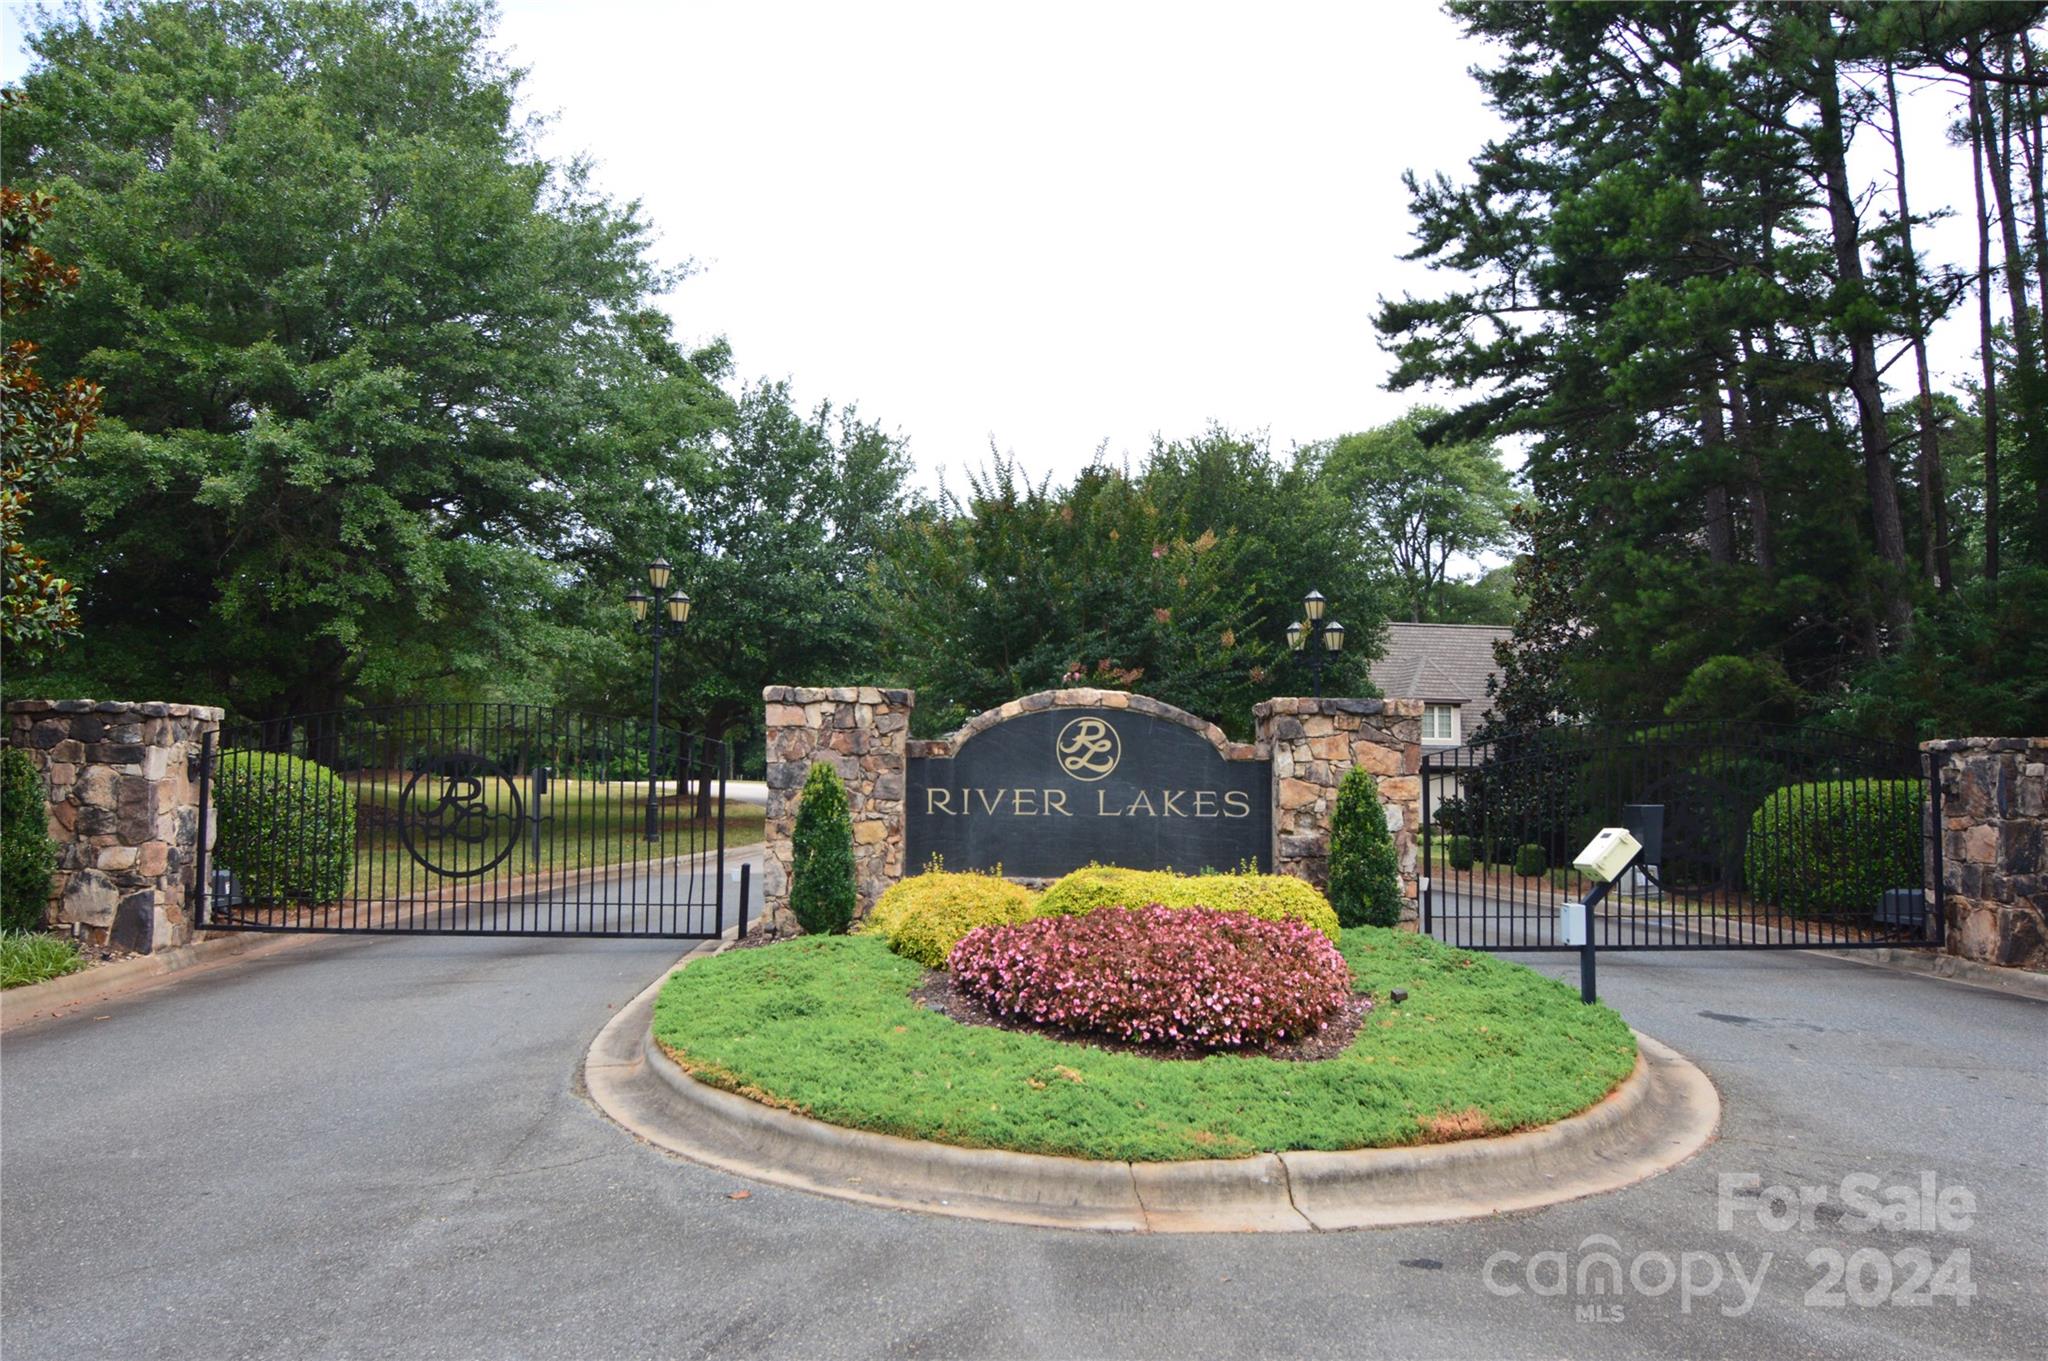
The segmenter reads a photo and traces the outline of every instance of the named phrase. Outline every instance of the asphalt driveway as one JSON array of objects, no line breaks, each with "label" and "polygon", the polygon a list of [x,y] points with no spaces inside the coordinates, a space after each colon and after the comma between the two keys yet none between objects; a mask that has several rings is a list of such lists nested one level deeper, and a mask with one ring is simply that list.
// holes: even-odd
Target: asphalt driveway
[{"label": "asphalt driveway", "polygon": [[[1144,1356],[2038,1356],[2048,1331],[2048,1005],[1823,957],[1758,953],[1607,956],[1602,991],[1636,1026],[1686,1051],[1715,1079],[1726,1105],[1722,1138],[1687,1166],[1626,1192],[1490,1222],[1336,1235],[1120,1238],[936,1220],[746,1183],[651,1151],[608,1123],[578,1094],[577,1065],[597,1029],[679,953],[661,942],[370,938],[306,944],[9,1034],[0,1046],[0,1351],[10,1361],[107,1357]],[[1862,1228],[1865,1205],[1896,1205],[1893,1225]]]}]

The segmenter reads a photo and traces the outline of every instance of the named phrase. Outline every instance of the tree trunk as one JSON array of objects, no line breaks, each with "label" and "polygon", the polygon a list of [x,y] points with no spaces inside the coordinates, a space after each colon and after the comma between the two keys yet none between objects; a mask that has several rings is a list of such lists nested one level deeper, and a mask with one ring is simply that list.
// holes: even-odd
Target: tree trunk
[{"label": "tree trunk", "polygon": [[[1869,575],[1867,560],[1859,557],[1852,569],[1851,578],[1860,589],[1860,607],[1854,610],[1851,621],[1860,647],[1866,659],[1873,662],[1880,660],[1884,651],[1879,609],[1870,608],[1872,593],[1868,584]],[[1831,400],[1822,400],[1815,405],[1828,439],[1839,445],[1846,445],[1850,437],[1841,420],[1836,403]],[[1803,339],[1810,352],[1815,347],[1815,338],[1810,331]]]},{"label": "tree trunk", "polygon": [[[1717,566],[1731,565],[1735,561],[1729,495],[1725,482],[1717,479],[1707,489],[1705,501],[1705,530],[1710,561]],[[1717,462],[1725,456],[1726,442],[1717,365],[1710,361],[1704,368],[1700,390],[1701,442],[1703,451]]]},{"label": "tree trunk", "polygon": [[[2038,86],[2027,89],[2028,125],[2022,140],[2026,149],[2037,287],[2039,291],[2040,317],[2043,325],[2048,325],[2048,189],[2044,189],[2044,178],[2048,178],[2048,167],[2044,167],[2044,157],[2048,157],[2048,147],[2044,147],[2044,108],[2048,108],[2048,98]],[[2029,78],[2037,78],[2035,57],[2031,43],[2022,40],[2020,47],[2023,54],[2025,72]]]},{"label": "tree trunk", "polygon": [[[1749,405],[1741,367],[1731,367],[1728,395],[1731,433],[1741,457],[1753,550],[1758,567],[1768,579],[1775,574],[1775,547],[1770,523],[1767,493],[1764,483],[1761,462],[1756,450],[1755,432],[1749,417]],[[1748,350],[1746,337],[1743,348]]]},{"label": "tree trunk", "polygon": [[[1970,85],[1973,180],[1979,251],[1978,289],[1982,374],[1981,413],[1984,436],[1985,532],[1984,578],[1994,583],[1999,577],[1999,411],[1997,398],[1995,341],[1991,301],[1989,216],[1984,180],[1984,164],[1988,141],[1983,120],[1988,109],[1981,79],[1973,77]],[[1972,42],[1969,49],[1973,65],[1981,65],[1981,44]]]},{"label": "tree trunk", "polygon": [[[1991,185],[1997,209],[2005,258],[2004,273],[2015,364],[2014,380],[2010,388],[2015,426],[2019,429],[2023,463],[2035,472],[2037,521],[2034,536],[2037,542],[2048,538],[2048,470],[2042,469],[2044,433],[2041,428],[2040,377],[2032,316],[2027,295],[2026,262],[2020,240],[2012,186],[2012,88],[2001,87],[2002,118],[1991,120],[1988,93],[1983,97]],[[2004,61],[2010,66],[2009,50]]]},{"label": "tree trunk", "polygon": [[1909,573],[1897,495],[1890,462],[1883,399],[1875,357],[1876,336],[1857,308],[1867,291],[1861,251],[1860,226],[1846,165],[1847,139],[1833,47],[1836,37],[1831,16],[1823,14],[1819,20],[1822,39],[1815,62],[1814,94],[1821,114],[1821,135],[1811,143],[1821,168],[1826,190],[1834,256],[1842,292],[1852,301],[1842,326],[1851,354],[1850,390],[1857,406],[1859,435],[1877,552],[1887,571],[1880,586],[1890,645],[1899,646],[1912,634],[1912,606],[1906,586]]},{"label": "tree trunk", "polygon": [[1922,530],[1923,567],[1927,578],[1945,592],[1953,588],[1946,524],[1944,480],[1935,418],[1917,259],[1914,253],[1905,156],[1894,68],[1888,61],[1883,70],[1894,152],[1895,180],[1903,264],[1918,385],[1916,408],[1919,495]]},{"label": "tree trunk", "polygon": [[[2023,100],[2028,117],[2019,124],[2019,141],[2030,203],[2033,264],[2043,306],[2030,323],[2038,357],[2048,351],[2048,284],[2048,223],[2044,223],[2043,158],[2040,90],[2029,85],[2022,91],[2008,84],[2004,94],[2008,138],[2015,122],[2016,102]],[[2048,376],[2036,365],[2029,367],[2026,383],[2031,421],[2029,443],[2035,479],[2034,555],[2037,560],[2048,559]],[[2022,34],[2006,46],[2005,67],[2012,74],[2014,47],[2023,52],[2027,77],[2034,75],[2034,58],[2029,35]],[[2026,296],[2023,277],[2019,295]]]}]

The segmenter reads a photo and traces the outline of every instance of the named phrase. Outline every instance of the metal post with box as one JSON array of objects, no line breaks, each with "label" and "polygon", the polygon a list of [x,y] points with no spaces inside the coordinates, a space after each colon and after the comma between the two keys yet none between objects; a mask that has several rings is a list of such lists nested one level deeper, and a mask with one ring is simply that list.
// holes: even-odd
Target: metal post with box
[{"label": "metal post with box", "polygon": [[1590,1004],[1595,1001],[1596,946],[1593,913],[1616,881],[1636,862],[1644,847],[1627,827],[1602,828],[1574,860],[1574,868],[1596,883],[1582,901],[1568,901],[1560,906],[1559,935],[1561,942],[1580,949],[1582,1003]]}]

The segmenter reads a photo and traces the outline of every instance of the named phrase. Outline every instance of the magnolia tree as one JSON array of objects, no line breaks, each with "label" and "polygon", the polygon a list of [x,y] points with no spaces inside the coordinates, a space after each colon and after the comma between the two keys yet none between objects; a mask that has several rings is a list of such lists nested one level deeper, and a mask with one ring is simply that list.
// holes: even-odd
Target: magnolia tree
[{"label": "magnolia tree", "polygon": [[[61,264],[35,240],[53,214],[56,201],[43,193],[0,186],[0,314],[11,337],[0,355],[0,556],[4,556],[4,604],[0,604],[0,643],[10,653],[32,659],[79,632],[73,584],[57,574],[23,542],[33,493],[77,459],[98,417],[102,389],[78,377],[53,386],[38,371],[38,344],[20,335],[22,318],[78,286],[79,269]],[[0,92],[0,114],[10,126],[22,100],[14,92]]]}]

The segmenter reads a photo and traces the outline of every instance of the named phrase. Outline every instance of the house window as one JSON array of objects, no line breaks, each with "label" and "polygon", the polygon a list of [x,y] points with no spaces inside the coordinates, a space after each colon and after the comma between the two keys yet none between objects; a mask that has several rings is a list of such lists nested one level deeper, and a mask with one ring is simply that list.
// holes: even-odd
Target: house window
[{"label": "house window", "polygon": [[1430,703],[1425,705],[1422,721],[1422,739],[1427,742],[1455,742],[1459,740],[1458,727],[1458,705]]}]

